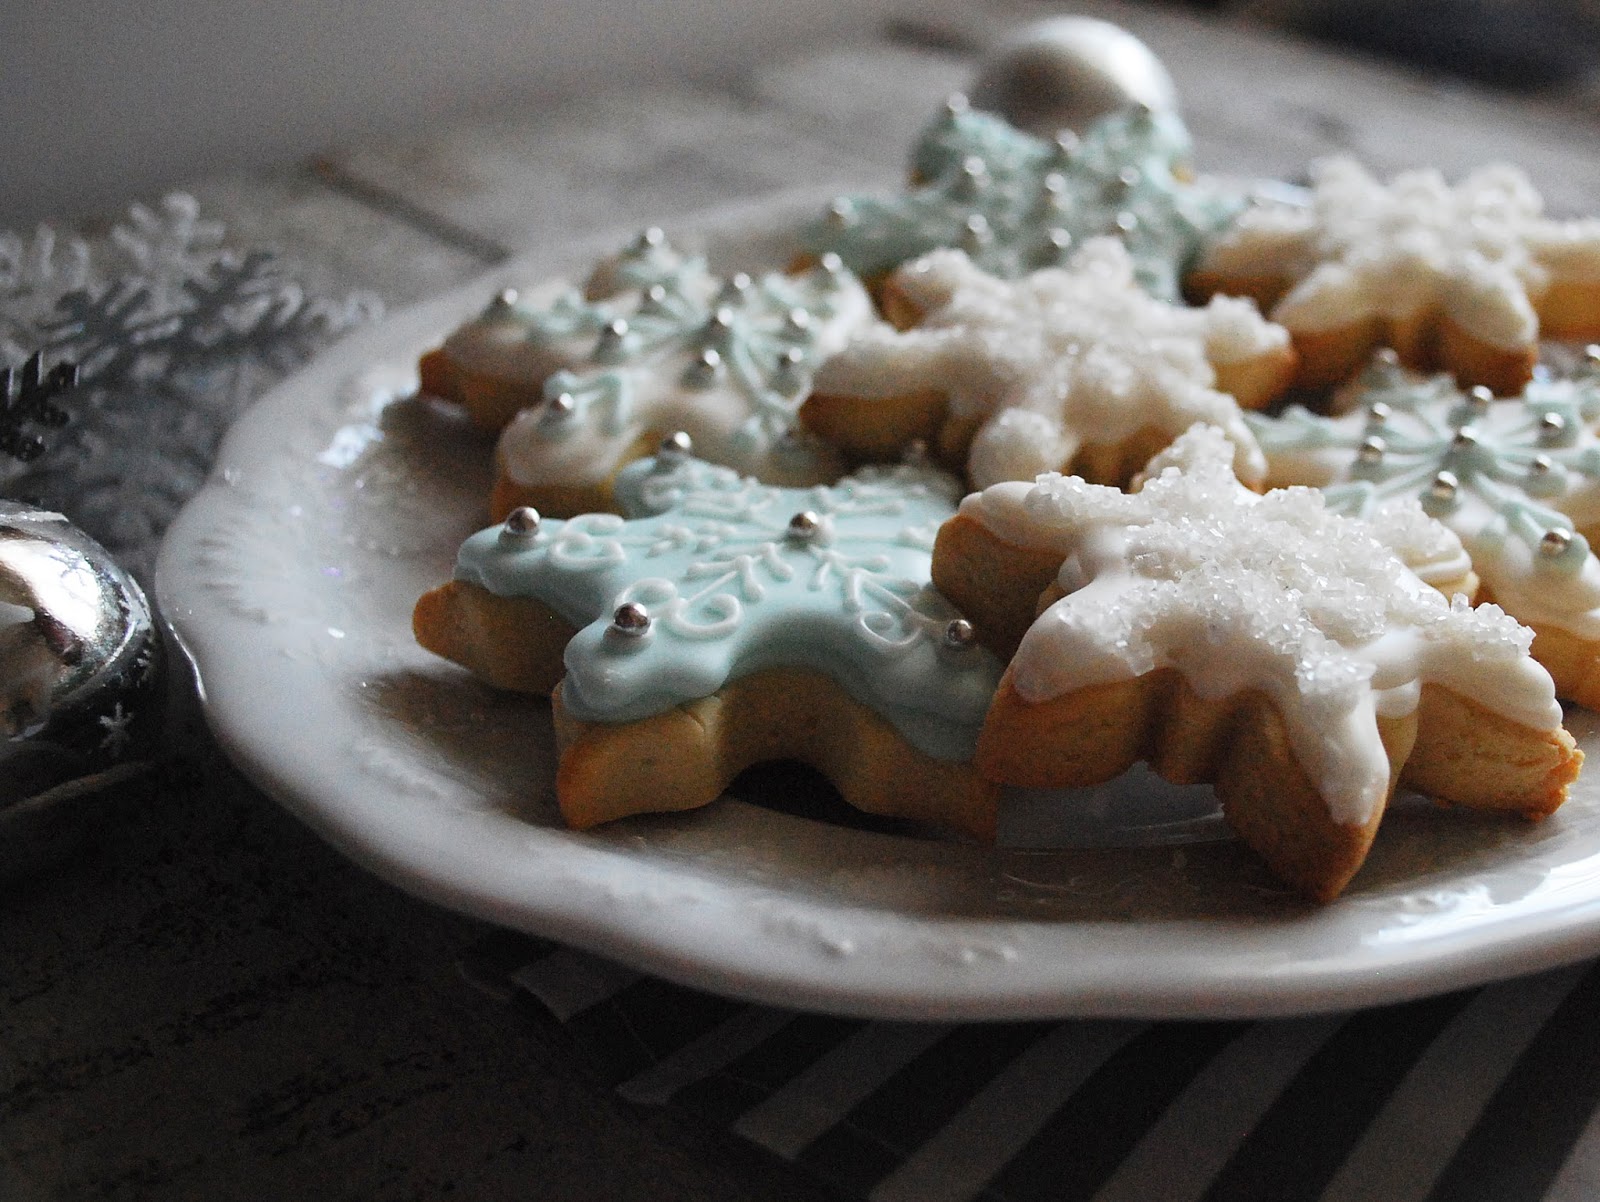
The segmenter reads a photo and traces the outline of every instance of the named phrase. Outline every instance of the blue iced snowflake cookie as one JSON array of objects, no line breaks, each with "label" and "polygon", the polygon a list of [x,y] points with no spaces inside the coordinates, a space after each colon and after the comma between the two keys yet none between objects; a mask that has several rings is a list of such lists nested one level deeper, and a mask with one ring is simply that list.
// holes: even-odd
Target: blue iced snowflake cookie
[{"label": "blue iced snowflake cookie", "polygon": [[700,257],[681,254],[658,230],[649,230],[596,268],[585,289],[528,297],[504,292],[423,360],[423,390],[461,403],[478,424],[503,431],[496,451],[497,483],[490,507],[498,517],[521,503],[562,515],[611,508],[609,484],[621,466],[676,429],[690,433],[702,457],[772,483],[794,485],[831,481],[844,472],[843,461],[831,449],[795,430],[796,414],[817,364],[876,318],[861,282],[831,258],[803,274],[716,275]]},{"label": "blue iced snowflake cookie", "polygon": [[1536,379],[1517,397],[1498,399],[1484,386],[1462,390],[1447,374],[1424,378],[1405,373],[1393,352],[1382,352],[1354,392],[1350,411],[1324,418],[1295,405],[1276,417],[1245,415],[1267,459],[1269,485],[1305,484],[1320,487],[1335,510],[1364,516],[1396,498],[1418,498],[1427,512],[1460,536],[1485,595],[1536,632],[1533,654],[1550,670],[1561,696],[1592,706],[1600,704],[1600,565],[1589,543],[1600,531],[1600,353],[1591,348],[1585,365],[1571,379]]},{"label": "blue iced snowflake cookie", "polygon": [[[774,487],[691,457],[684,442],[670,441],[659,454],[624,468],[614,488],[622,514],[588,514],[563,522],[520,510],[462,545],[454,582],[419,602],[416,628],[423,644],[491,677],[524,653],[504,643],[526,637],[542,644],[535,658],[563,657],[556,712],[563,753],[557,793],[568,822],[582,826],[642,810],[689,808],[712,800],[744,766],[769,758],[797,758],[813,763],[861,809],[940,822],[974,833],[993,833],[993,790],[979,782],[968,764],[1002,665],[974,640],[970,625],[928,583],[935,531],[954,511],[960,485],[922,464],[869,469],[829,487]],[[644,782],[636,768],[640,757],[652,760],[654,776]]]},{"label": "blue iced snowflake cookie", "polygon": [[837,253],[848,268],[872,279],[938,247],[961,247],[983,269],[1004,278],[1017,278],[1041,267],[1060,265],[1087,238],[1109,234],[1122,239],[1132,255],[1140,283],[1160,299],[1179,300],[1181,275],[1209,236],[1221,230],[1242,207],[1242,198],[1217,187],[1184,179],[1193,145],[1177,115],[1137,107],[1101,118],[1080,137],[1066,131],[1050,142],[1014,128],[998,116],[971,110],[962,98],[954,97],[920,139],[912,154],[913,187],[895,197],[848,196],[837,199],[801,235],[809,253]]}]

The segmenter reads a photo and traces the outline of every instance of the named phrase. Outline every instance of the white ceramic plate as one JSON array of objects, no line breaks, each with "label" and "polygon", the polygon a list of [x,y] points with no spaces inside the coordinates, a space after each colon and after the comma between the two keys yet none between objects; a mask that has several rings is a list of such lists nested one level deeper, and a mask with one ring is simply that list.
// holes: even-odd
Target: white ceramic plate
[{"label": "white ceramic plate", "polygon": [[[489,443],[439,412],[412,400],[416,358],[500,289],[579,269],[618,239],[524,262],[346,341],[257,405],[229,435],[213,478],[171,531],[157,573],[160,605],[199,670],[208,716],[227,749],[261,786],[361,863],[417,894],[499,923],[557,938],[681,982],[773,1003],[884,1017],[992,1019],[1074,1015],[1188,1017],[1286,1014],[1391,1001],[1556,965],[1600,951],[1600,783],[1591,778],[1556,817],[1536,826],[1403,805],[1390,815],[1369,863],[1340,902],[1314,909],[1284,894],[1208,814],[1209,793],[1171,790],[1145,777],[1075,799],[1010,798],[999,849],[850,827],[727,798],[689,815],[634,819],[583,835],[564,830],[554,809],[552,735],[543,703],[496,694],[414,646],[408,620],[416,596],[449,577],[458,541],[482,523]],[[814,199],[709,218],[706,242],[718,262],[759,268],[785,257],[772,232],[813,209]],[[1591,750],[1600,738],[1591,715],[1572,715]]]}]

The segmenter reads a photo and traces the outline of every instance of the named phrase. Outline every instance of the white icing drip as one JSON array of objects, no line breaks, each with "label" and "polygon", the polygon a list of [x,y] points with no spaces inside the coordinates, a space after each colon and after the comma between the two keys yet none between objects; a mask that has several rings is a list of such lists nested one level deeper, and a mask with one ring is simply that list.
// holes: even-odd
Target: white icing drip
[{"label": "white icing drip", "polygon": [[1116,443],[1150,427],[1174,437],[1199,420],[1222,426],[1236,447],[1236,469],[1246,480],[1259,481],[1264,463],[1234,399],[1216,390],[1215,362],[1235,362],[1277,352],[1287,345],[1287,331],[1264,320],[1250,302],[1227,299],[1197,310],[1156,301],[1136,285],[1126,250],[1111,238],[1086,243],[1066,268],[1041,270],[1014,282],[998,279],[977,268],[961,250],[939,250],[897,271],[892,284],[924,314],[921,323],[908,333],[881,326],[858,337],[819,369],[816,389],[828,395],[879,398],[932,390],[946,396],[952,415],[988,419],[974,441],[968,474],[978,487],[1062,467],[1084,442]]},{"label": "white icing drip", "polygon": [[[1031,539],[1068,552],[1057,582],[1068,593],[1034,622],[1013,661],[1014,684],[1022,698],[1037,703],[1083,688],[1173,667],[1202,697],[1217,698],[1257,689],[1270,697],[1284,718],[1296,755],[1338,822],[1364,822],[1386,796],[1389,770],[1374,715],[1409,713],[1423,683],[1437,683],[1529,728],[1552,729],[1562,721],[1549,675],[1527,655],[1532,635],[1496,607],[1449,602],[1406,568],[1382,536],[1401,533],[1403,547],[1418,542],[1415,516],[1374,524],[1329,513],[1316,491],[1296,488],[1256,496],[1238,483],[1229,465],[1233,450],[1217,429],[1191,430],[1152,465],[1146,485],[1134,495],[1056,475],[1043,476],[1021,501],[1038,531]],[[994,511],[1006,525],[1016,519],[1016,485],[996,494]],[[986,517],[986,500],[968,500],[962,511]]]},{"label": "white icing drip", "polygon": [[1554,278],[1592,286],[1600,284],[1600,219],[1592,218],[1560,224],[1551,223],[1536,230],[1529,237],[1530,250],[1536,259]]},{"label": "white icing drip", "polygon": [[1317,237],[1316,213],[1308,207],[1259,201],[1239,214],[1232,226],[1207,246],[1200,263],[1200,269],[1238,279],[1260,278],[1297,279],[1312,269],[1311,249]]},{"label": "white icing drip", "polygon": [[968,472],[974,481],[1000,481],[1031,477],[1058,469],[1073,458],[1079,444],[1063,427],[1062,423],[1034,410],[1014,408],[1002,410],[983,426],[969,449]]},{"label": "white icing drip", "polygon": [[1337,157],[1313,165],[1313,203],[1308,211],[1268,202],[1246,211],[1207,251],[1200,270],[1243,280],[1268,276],[1293,284],[1271,315],[1292,330],[1318,331],[1344,327],[1370,317],[1405,319],[1439,308],[1465,331],[1493,346],[1520,350],[1536,339],[1538,324],[1533,307],[1554,276],[1600,280],[1600,222],[1553,222],[1543,216],[1541,199],[1522,171],[1498,164],[1475,171],[1452,189],[1435,170],[1406,171],[1384,186],[1352,159]]},{"label": "white icing drip", "polygon": [[1283,349],[1288,343],[1287,332],[1273,323],[1264,321],[1254,302],[1244,298],[1217,295],[1213,297],[1204,308],[1206,319],[1204,330],[1206,359],[1213,365],[1243,363]]},{"label": "white icing drip", "polygon": [[1065,557],[1071,545],[1070,532],[1060,528],[1039,525],[1027,508],[1026,501],[1035,484],[1029,481],[1006,481],[966,495],[957,509],[959,514],[982,525],[1003,540],[1016,546],[1058,551]]}]

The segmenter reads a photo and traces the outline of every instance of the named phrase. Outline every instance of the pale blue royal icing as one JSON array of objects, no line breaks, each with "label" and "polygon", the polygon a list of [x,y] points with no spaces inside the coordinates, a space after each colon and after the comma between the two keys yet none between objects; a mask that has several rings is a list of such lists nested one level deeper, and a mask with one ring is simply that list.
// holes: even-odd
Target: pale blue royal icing
[{"label": "pale blue royal icing", "polygon": [[1600,440],[1593,431],[1600,420],[1600,372],[1592,366],[1574,379],[1536,379],[1519,398],[1495,399],[1484,390],[1464,393],[1447,374],[1419,380],[1385,357],[1370,368],[1353,398],[1356,407],[1341,416],[1323,417],[1293,405],[1278,416],[1244,415],[1268,460],[1271,485],[1310,484],[1322,489],[1332,510],[1363,516],[1394,498],[1417,498],[1427,513],[1458,534],[1480,577],[1502,607],[1523,621],[1553,625],[1590,638],[1600,637],[1600,565],[1579,528],[1600,524]]},{"label": "pale blue royal icing", "polygon": [[[958,613],[929,583],[933,541],[939,525],[953,514],[961,489],[955,479],[921,464],[867,469],[832,486],[780,489],[693,458],[664,455],[630,464],[616,480],[615,496],[627,517],[601,513],[541,522],[534,534],[516,535],[499,526],[474,534],[461,548],[455,576],[502,596],[536,598],[580,629],[566,649],[562,703],[580,721],[631,722],[712,694],[734,679],[775,667],[807,668],[825,673],[891,724],[918,750],[945,761],[970,759],[1003,665],[978,644],[952,645],[945,632]],[[630,636],[613,627],[612,614],[629,602],[643,607],[651,619],[646,634]],[[790,519],[803,512],[816,517],[814,537],[794,537]]]},{"label": "pale blue royal icing", "polygon": [[1177,115],[1136,108],[1108,115],[1091,126],[1079,141],[1048,142],[1012,127],[1001,118],[953,104],[927,129],[912,154],[913,169],[921,184],[898,197],[840,197],[801,236],[812,253],[836,252],[850,269],[872,277],[938,247],[960,247],[988,272],[1010,279],[1065,261],[1082,240],[1105,234],[1121,237],[1131,252],[1140,284],[1160,299],[1179,300],[1181,275],[1208,241],[1244,207],[1244,198],[1214,185],[1182,182],[1173,172],[1193,152],[1189,135]]},{"label": "pale blue royal icing", "polygon": [[549,375],[543,386],[544,405],[519,416],[501,437],[500,464],[510,478],[524,484],[604,480],[644,430],[685,429],[708,459],[766,478],[792,484],[835,478],[843,469],[836,453],[796,429],[797,413],[818,361],[842,348],[851,332],[872,319],[871,301],[853,275],[831,262],[803,275],[716,278],[699,258],[680,258],[663,239],[636,244],[607,265],[605,296],[592,300],[573,289],[542,310],[513,305],[508,312],[492,310],[485,320],[517,321],[527,342],[549,347],[566,367]]}]

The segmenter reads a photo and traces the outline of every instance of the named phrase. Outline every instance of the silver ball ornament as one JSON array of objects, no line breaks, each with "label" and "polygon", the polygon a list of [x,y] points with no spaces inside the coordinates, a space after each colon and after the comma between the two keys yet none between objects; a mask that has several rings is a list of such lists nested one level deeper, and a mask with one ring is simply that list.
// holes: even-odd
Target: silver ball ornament
[{"label": "silver ball ornament", "polygon": [[634,602],[627,602],[617,607],[613,614],[611,629],[625,639],[641,639],[651,631],[652,619],[644,606]]},{"label": "silver ball ornament", "polygon": [[542,521],[541,516],[536,508],[524,505],[512,509],[503,521],[500,537],[502,543],[516,545],[532,543],[538,534]]},{"label": "silver ball ornament", "polygon": [[675,431],[662,439],[656,451],[655,463],[658,470],[668,470],[680,466],[692,457],[694,449],[693,439],[686,431]]},{"label": "silver ball ornament", "polygon": [[1177,92],[1169,73],[1153,52],[1133,34],[1110,22],[1083,16],[1066,16],[1030,23],[998,42],[985,57],[969,96],[973,106],[1000,114],[1019,128],[1048,139],[1062,129],[1083,130],[1101,117],[1139,104],[1158,112],[1177,111]]},{"label": "silver ball ornament", "polygon": [[803,543],[815,540],[821,532],[822,523],[820,518],[814,511],[799,511],[791,517],[786,528],[786,535],[794,541]]},{"label": "silver ball ornament", "polygon": [[101,546],[58,514],[0,500],[0,879],[54,856],[87,830],[95,791],[155,762],[166,693],[162,677],[163,651],[150,606],[139,586]]}]

